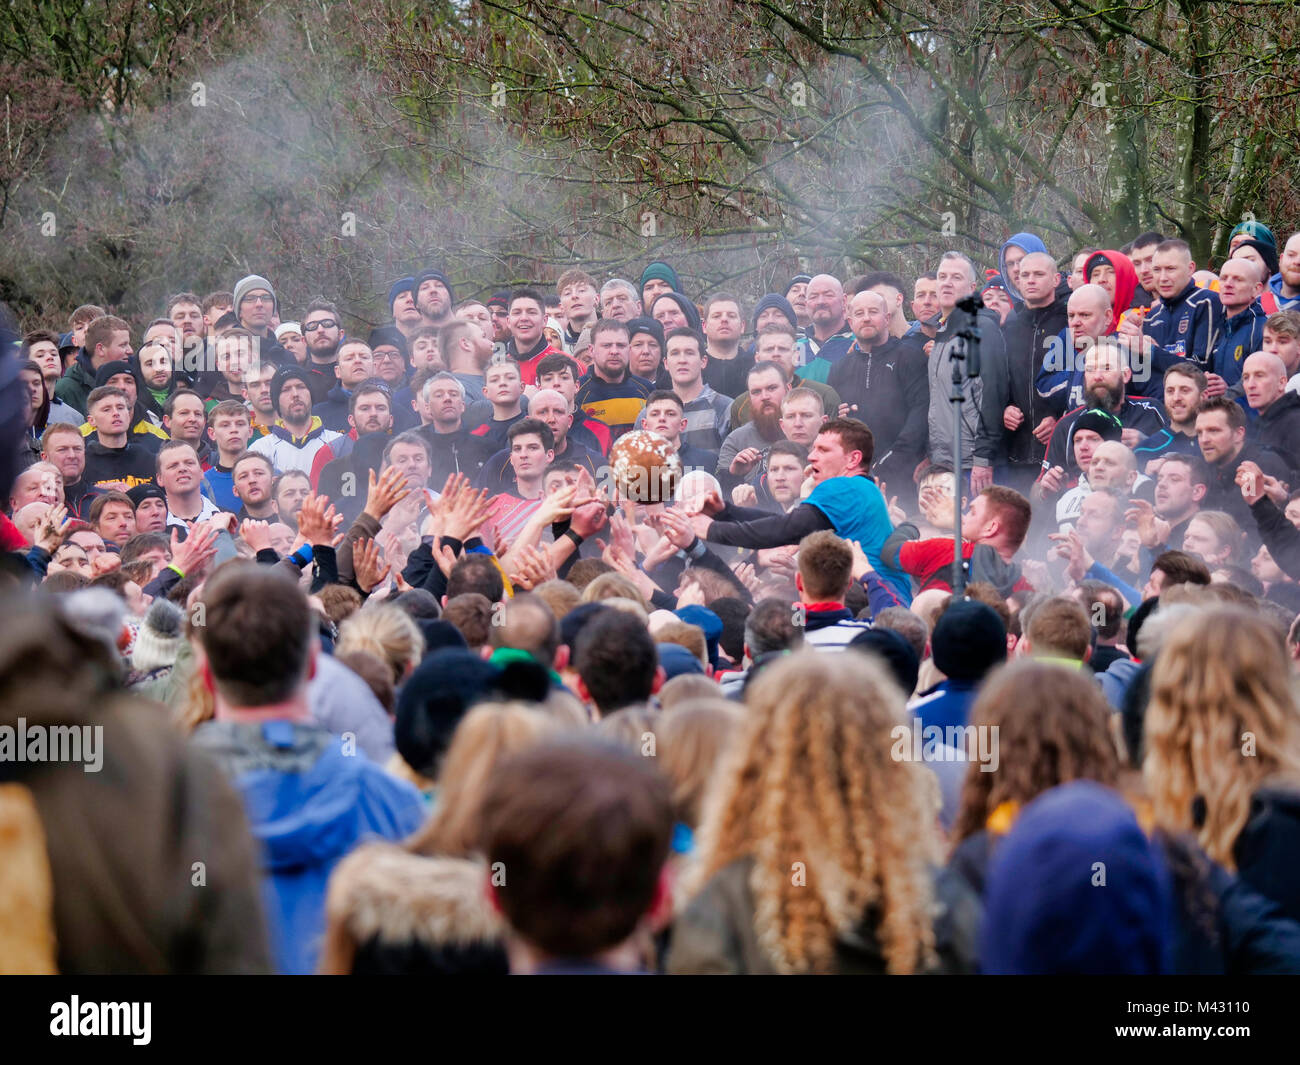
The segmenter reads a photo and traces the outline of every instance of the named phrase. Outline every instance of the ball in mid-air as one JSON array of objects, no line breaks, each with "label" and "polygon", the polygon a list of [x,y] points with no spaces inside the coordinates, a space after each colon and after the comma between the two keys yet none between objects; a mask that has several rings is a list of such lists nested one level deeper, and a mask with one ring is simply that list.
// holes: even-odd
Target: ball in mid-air
[{"label": "ball in mid-air", "polygon": [[681,459],[670,442],[659,434],[645,430],[637,430],[628,433],[618,439],[610,450],[609,460],[614,483],[624,497],[640,503],[659,503],[671,500],[682,471]]}]

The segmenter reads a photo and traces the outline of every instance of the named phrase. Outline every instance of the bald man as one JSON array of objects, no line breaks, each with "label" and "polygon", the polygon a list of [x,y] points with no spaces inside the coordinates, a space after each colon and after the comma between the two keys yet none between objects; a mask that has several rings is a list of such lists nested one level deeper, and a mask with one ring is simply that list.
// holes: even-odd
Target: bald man
[{"label": "bald man", "polygon": [[[1263,347],[1263,333],[1266,316],[1258,300],[1264,290],[1264,280],[1259,266],[1249,259],[1227,259],[1220,271],[1220,300],[1225,318],[1224,326],[1212,352],[1207,393],[1211,396],[1239,385],[1245,360]],[[1216,388],[1215,378],[1223,382],[1223,389]]]},{"label": "bald man", "polygon": [[1035,387],[1037,394],[1045,401],[1050,412],[1058,418],[1083,403],[1083,363],[1086,352],[1098,338],[1108,335],[1112,314],[1110,293],[1100,285],[1088,283],[1080,286],[1069,295],[1066,304],[1066,326],[1057,336],[1055,344],[1045,357],[1036,378]]},{"label": "bald man", "polygon": [[[568,435],[573,421],[572,405],[564,394],[554,389],[540,389],[530,397],[528,416],[541,421],[549,427],[554,435],[554,461],[572,461],[588,471],[594,479],[598,479],[603,460],[600,454],[587,448]],[[490,456],[483,466],[477,482],[478,487],[486,487],[493,496],[503,491],[512,491],[515,483],[515,474],[510,460],[511,449],[507,447]]]},{"label": "bald man", "polygon": [[1244,362],[1241,381],[1248,404],[1258,415],[1251,427],[1250,438],[1254,443],[1277,452],[1292,472],[1290,484],[1297,485],[1296,473],[1300,470],[1300,394],[1286,391],[1288,376],[1285,365],[1279,357],[1270,353],[1258,352],[1249,356]]},{"label": "bald man", "polygon": [[1007,431],[1007,467],[1004,482],[1026,495],[1038,475],[1057,417],[1054,401],[1038,393],[1037,379],[1046,364],[1062,352],[1061,332],[1067,327],[1067,302],[1070,294],[1051,256],[1043,252],[1031,252],[1020,258],[1017,285],[1024,302],[1004,324],[1003,330],[1010,375],[1011,401],[1003,412],[1003,423]]},{"label": "bald man", "polygon": [[896,339],[891,332],[892,306],[883,294],[871,289],[858,292],[848,304],[848,321],[855,338],[847,353],[831,369],[827,382],[847,407],[846,415],[866,423],[874,436],[875,452],[873,467],[878,479],[884,479],[892,491],[910,489],[912,473],[924,457],[928,432],[929,386],[926,357],[913,343]]},{"label": "bald man", "polygon": [[819,274],[812,278],[805,293],[805,303],[811,322],[807,335],[801,342],[802,365],[801,376],[806,379],[827,383],[830,369],[847,353],[855,338],[847,323],[847,308],[844,290],[840,281],[829,274]]}]

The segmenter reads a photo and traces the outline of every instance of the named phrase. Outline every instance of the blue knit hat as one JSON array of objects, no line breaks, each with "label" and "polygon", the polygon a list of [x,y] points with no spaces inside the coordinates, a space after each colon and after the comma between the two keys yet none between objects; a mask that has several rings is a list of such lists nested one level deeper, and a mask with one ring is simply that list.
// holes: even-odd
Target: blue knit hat
[{"label": "blue knit hat", "polygon": [[701,629],[705,637],[708,658],[715,668],[719,665],[719,643],[723,630],[722,620],[717,614],[703,606],[691,605],[678,609],[675,613],[680,620]]},{"label": "blue knit hat", "polygon": [[[690,299],[678,292],[662,293],[655,301],[656,306],[660,300],[669,299],[676,303],[681,309],[688,322],[688,326],[698,332],[702,331],[702,325],[698,309]],[[647,308],[652,314],[653,308]]]},{"label": "blue knit hat", "polygon": [[994,854],[986,880],[984,920],[979,943],[979,965],[984,974],[1079,974],[1158,975],[1167,971],[1174,938],[1174,906],[1171,879],[1165,857],[1142,830],[1132,809],[1118,794],[1092,781],[1078,780],[1050,789],[1028,804]]},{"label": "blue knit hat", "polygon": [[629,341],[635,340],[636,336],[643,333],[651,335],[657,340],[662,354],[665,347],[665,331],[660,323],[649,317],[643,316],[631,319],[626,323],[629,331]]},{"label": "blue knit hat", "polygon": [[812,279],[810,275],[804,274],[798,274],[791,278],[785,289],[786,295],[796,284],[809,284]]},{"label": "blue knit hat", "polygon": [[392,307],[398,295],[404,292],[411,292],[414,298],[415,286],[415,278],[412,276],[407,276],[399,279],[393,282],[388,292],[388,306],[391,314]]},{"label": "blue knit hat", "polygon": [[766,309],[777,308],[787,318],[792,328],[798,329],[797,317],[793,307],[784,295],[776,293],[767,293],[760,299],[755,307],[750,327],[752,331],[757,331],[758,318]]}]

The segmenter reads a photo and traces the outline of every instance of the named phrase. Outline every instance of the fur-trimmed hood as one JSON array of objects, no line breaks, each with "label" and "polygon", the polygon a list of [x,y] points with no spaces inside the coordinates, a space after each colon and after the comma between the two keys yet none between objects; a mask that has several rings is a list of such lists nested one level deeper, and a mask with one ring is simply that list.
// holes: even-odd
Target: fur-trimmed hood
[{"label": "fur-trimmed hood", "polygon": [[330,879],[326,907],[329,925],[341,924],[356,945],[378,940],[384,947],[415,942],[431,950],[500,944],[505,926],[485,897],[486,866],[480,861],[447,857],[427,857],[412,853],[397,845],[378,843],[360,847],[339,864]]}]

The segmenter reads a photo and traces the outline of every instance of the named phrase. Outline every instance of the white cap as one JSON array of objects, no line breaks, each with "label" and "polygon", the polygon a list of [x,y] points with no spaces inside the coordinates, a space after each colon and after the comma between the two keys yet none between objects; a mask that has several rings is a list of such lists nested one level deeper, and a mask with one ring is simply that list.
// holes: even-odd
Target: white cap
[{"label": "white cap", "polygon": [[301,336],[303,335],[300,323],[291,321],[282,323],[274,330],[274,335],[277,341],[280,340],[285,333],[290,332],[296,333]]}]

